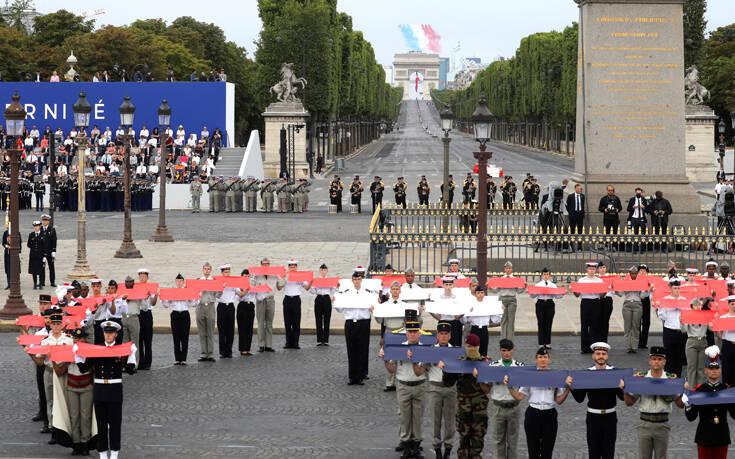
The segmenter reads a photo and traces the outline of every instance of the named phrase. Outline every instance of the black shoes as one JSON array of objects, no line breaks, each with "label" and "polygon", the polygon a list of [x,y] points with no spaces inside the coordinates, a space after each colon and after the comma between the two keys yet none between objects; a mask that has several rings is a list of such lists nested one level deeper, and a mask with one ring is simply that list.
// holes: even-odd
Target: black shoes
[{"label": "black shoes", "polygon": [[264,347],[259,347],[258,352],[260,352],[261,353],[266,351],[266,348]]},{"label": "black shoes", "polygon": [[48,425],[49,424],[44,424],[43,428],[40,431],[41,434],[47,434],[51,433],[51,431]]},{"label": "black shoes", "polygon": [[40,413],[39,413],[32,418],[32,422],[38,422],[43,420],[44,419],[42,414]]},{"label": "black shoes", "polygon": [[396,391],[396,386],[386,386],[383,391],[385,392],[389,392]]},{"label": "black shoes", "polygon": [[443,454],[443,459],[450,459],[451,455],[452,447],[451,445],[449,446],[445,446],[444,455]]},{"label": "black shoes", "polygon": [[277,352],[271,347],[266,347],[264,348],[265,352]]}]

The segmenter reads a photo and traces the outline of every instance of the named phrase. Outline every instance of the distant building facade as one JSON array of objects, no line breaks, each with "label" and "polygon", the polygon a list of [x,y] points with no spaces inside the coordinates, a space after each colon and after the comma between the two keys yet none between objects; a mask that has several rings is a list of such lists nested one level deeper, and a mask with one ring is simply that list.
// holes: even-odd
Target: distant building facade
[{"label": "distant building facade", "polygon": [[438,54],[432,54],[413,51],[412,52],[395,54],[393,65],[393,77],[394,85],[403,88],[403,100],[410,100],[417,99],[426,100],[430,100],[431,95],[431,91],[439,89],[440,79],[440,59]]}]

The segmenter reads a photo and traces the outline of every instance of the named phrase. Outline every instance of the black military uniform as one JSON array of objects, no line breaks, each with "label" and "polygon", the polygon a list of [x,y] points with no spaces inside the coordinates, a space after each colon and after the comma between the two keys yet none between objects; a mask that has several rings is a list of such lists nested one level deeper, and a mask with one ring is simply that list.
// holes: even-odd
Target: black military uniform
[{"label": "black military uniform", "polygon": [[29,234],[27,246],[30,250],[29,255],[28,273],[33,276],[34,289],[41,289],[45,282],[45,269],[43,263],[46,251],[44,238],[40,230],[41,222],[39,221],[33,221],[34,231]]},{"label": "black military uniform", "polygon": [[358,176],[356,176],[350,186],[351,200],[351,205],[357,205],[358,213],[361,213],[361,195],[364,189],[363,185],[361,181]]},{"label": "black military uniform", "polygon": [[340,176],[335,176],[330,185],[329,192],[330,200],[330,204],[337,206],[337,212],[342,212],[342,191],[344,187],[339,177]]},{"label": "black military uniform", "polygon": [[603,213],[603,223],[606,233],[611,234],[617,234],[619,229],[620,222],[618,213],[622,211],[622,204],[619,198],[614,194],[612,195],[606,195],[601,198],[599,203],[598,210],[599,212]]},{"label": "black military uniform", "polygon": [[[585,397],[588,398],[586,420],[587,431],[588,459],[611,459],[615,457],[615,446],[617,430],[617,416],[615,410],[617,399],[624,400],[623,390],[619,388],[608,388],[606,389],[572,389],[572,395],[578,403],[583,403]],[[609,351],[610,346],[602,342],[591,344],[591,350],[602,349]],[[588,371],[604,371],[592,366]],[[614,369],[608,365],[607,369]]]},{"label": "black military uniform", "polygon": [[513,207],[517,190],[517,187],[511,176],[508,176],[505,181],[501,187],[501,189],[503,200],[503,209],[510,209]]},{"label": "black military uniform", "polygon": [[463,184],[463,192],[462,190],[463,198],[463,203],[470,203],[475,197],[475,193],[477,187],[471,174],[469,172]]},{"label": "black military uniform", "polygon": [[405,182],[403,181],[403,177],[398,177],[398,182],[393,186],[393,190],[395,195],[395,201],[397,206],[400,205],[405,209],[406,207],[406,192],[407,186]]},{"label": "black military uniform", "polygon": [[[9,231],[6,229],[3,234],[2,239],[2,243],[4,250],[4,267],[6,275],[7,284],[5,290],[9,289],[11,268],[10,252],[10,248]],[[21,250],[22,244],[22,238],[19,244],[19,251]],[[19,238],[21,236],[18,234]]]},{"label": "black military uniform", "polygon": [[[448,206],[452,205],[454,197],[454,193],[456,186],[456,184],[451,173],[448,176],[448,185],[447,200]],[[443,200],[444,192],[444,186],[443,182],[440,186],[441,195]]]},{"label": "black military uniform", "polygon": [[424,175],[422,175],[417,187],[417,192],[419,201],[419,205],[428,205],[429,203],[430,187],[426,178]]},{"label": "black military uniform", "polygon": [[44,249],[45,251],[44,256],[48,265],[50,283],[52,287],[56,287],[55,280],[55,257],[57,245],[57,235],[54,227],[50,225],[51,216],[47,215],[42,215],[42,222],[48,222],[47,226],[41,225],[41,233],[44,238]]},{"label": "black military uniform", "polygon": [[[123,370],[130,374],[135,373],[135,345],[133,345],[132,352],[128,357],[105,357],[84,359],[77,356],[77,364],[81,372],[94,371],[93,401],[98,431],[98,442],[97,449],[100,453],[110,451],[116,452],[120,450],[121,442],[122,407],[123,397],[122,376]],[[102,332],[114,332],[119,333],[121,326],[113,321],[106,321],[102,323]],[[105,346],[114,346],[115,342],[103,345]]]},{"label": "black military uniform", "polygon": [[[735,419],[735,405],[721,404],[709,404],[707,405],[691,405],[686,408],[685,415],[689,421],[693,421],[699,416],[699,422],[697,426],[695,437],[695,442],[698,446],[700,450],[715,450],[724,448],[723,458],[727,456],[727,448],[730,443],[730,434],[727,419],[728,414]],[[728,388],[721,381],[714,384],[708,381],[695,387],[693,392],[702,393],[714,393]],[[714,362],[706,367],[715,364],[719,367],[719,362]],[[713,455],[706,457],[717,457]]]},{"label": "black military uniform", "polygon": [[375,176],[374,181],[370,184],[370,189],[372,201],[372,212],[374,213],[378,205],[382,206],[383,192],[385,188],[380,176]]},{"label": "black military uniform", "polygon": [[38,212],[43,211],[43,199],[45,192],[45,184],[40,179],[35,181],[33,186],[35,197],[35,207]]}]

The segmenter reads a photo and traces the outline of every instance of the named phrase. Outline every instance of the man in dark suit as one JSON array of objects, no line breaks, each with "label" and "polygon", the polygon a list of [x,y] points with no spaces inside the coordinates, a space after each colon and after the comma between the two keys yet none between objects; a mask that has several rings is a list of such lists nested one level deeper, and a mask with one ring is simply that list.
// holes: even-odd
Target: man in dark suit
[{"label": "man in dark suit", "polygon": [[29,249],[29,256],[28,273],[33,276],[34,289],[42,289],[45,282],[45,269],[43,265],[43,261],[45,254],[44,238],[41,232],[41,221],[34,221],[33,224],[34,231],[29,234],[27,245]]},{"label": "man in dark suit", "polygon": [[642,188],[638,187],[635,190],[635,196],[630,198],[627,207],[628,219],[635,235],[645,231],[647,224],[647,220],[645,215],[648,210],[649,203],[647,198],[643,196],[643,192]]},{"label": "man in dark suit", "polygon": [[44,238],[44,246],[45,252],[44,256],[48,265],[50,283],[52,287],[56,287],[55,280],[55,261],[57,242],[57,235],[54,227],[50,226],[51,217],[45,213],[42,217],[42,221],[41,232]]},{"label": "man in dark suit", "polygon": [[576,184],[574,188],[574,193],[567,196],[567,201],[566,203],[569,214],[569,223],[571,232],[577,234],[582,232],[586,207],[586,197],[582,191],[582,184]]}]

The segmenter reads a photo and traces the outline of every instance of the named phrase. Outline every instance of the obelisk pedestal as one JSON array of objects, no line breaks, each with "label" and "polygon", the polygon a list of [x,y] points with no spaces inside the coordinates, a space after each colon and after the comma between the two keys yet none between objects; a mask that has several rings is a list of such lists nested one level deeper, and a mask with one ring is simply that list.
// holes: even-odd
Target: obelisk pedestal
[{"label": "obelisk pedestal", "polygon": [[[280,132],[282,128],[286,128],[290,125],[305,125],[310,115],[301,102],[278,102],[270,104],[262,114],[265,122],[265,144],[264,173],[266,177],[275,178],[279,176],[280,168]],[[303,128],[294,133],[295,179],[309,178],[309,167],[306,156],[306,139],[307,129]],[[289,162],[289,174],[291,166]]]}]

